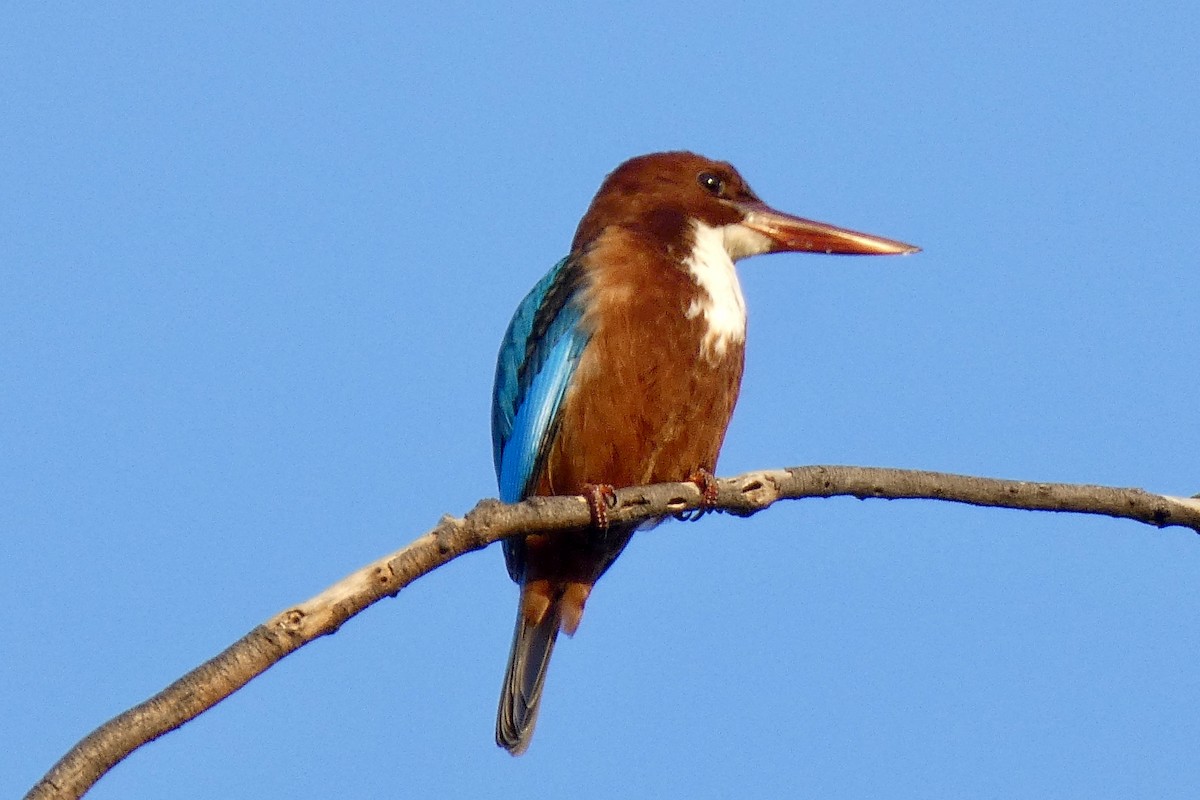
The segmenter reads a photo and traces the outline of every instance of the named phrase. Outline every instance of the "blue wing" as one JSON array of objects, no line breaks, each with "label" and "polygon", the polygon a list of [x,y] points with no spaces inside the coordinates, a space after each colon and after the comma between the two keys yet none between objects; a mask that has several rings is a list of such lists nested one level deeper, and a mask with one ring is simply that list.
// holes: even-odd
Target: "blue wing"
[{"label": "blue wing", "polygon": [[561,402],[591,334],[580,325],[583,311],[580,296],[585,274],[579,261],[567,257],[554,266],[522,301],[508,327],[499,352],[493,393],[492,428],[494,459],[501,501],[516,502],[527,496],[538,468],[544,459],[555,430]]}]

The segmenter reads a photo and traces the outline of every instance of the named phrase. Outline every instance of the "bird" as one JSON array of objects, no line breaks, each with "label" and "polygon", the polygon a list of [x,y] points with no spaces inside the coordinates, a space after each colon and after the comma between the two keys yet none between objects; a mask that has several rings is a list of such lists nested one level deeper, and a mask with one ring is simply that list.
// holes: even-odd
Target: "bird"
[{"label": "bird", "polygon": [[568,254],[545,274],[519,304],[503,337],[497,360],[492,407],[493,454],[501,502],[514,503],[533,496],[582,495],[588,499],[593,524],[566,532],[509,537],[502,543],[508,573],[520,590],[517,618],[497,715],[495,742],[515,756],[527,751],[535,727],[549,660],[560,631],[574,636],[593,586],[626,547],[637,525],[607,523],[605,510],[616,488],[662,482],[693,481],[701,488],[707,507],[715,502],[715,466],[738,395],[743,369],[747,316],[734,262],[751,256],[779,252],[875,255],[916,253],[912,245],[792,216],[765,205],[731,164],[683,151],[645,154],[623,162],[605,178],[575,232]]}]

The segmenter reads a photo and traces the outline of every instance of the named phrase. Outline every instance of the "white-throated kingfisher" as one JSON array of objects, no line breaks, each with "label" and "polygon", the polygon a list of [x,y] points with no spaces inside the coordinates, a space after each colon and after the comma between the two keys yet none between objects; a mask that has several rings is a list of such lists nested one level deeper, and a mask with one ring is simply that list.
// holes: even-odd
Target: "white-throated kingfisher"
[{"label": "white-throated kingfisher", "polygon": [[594,525],[565,533],[508,538],[503,542],[507,569],[521,591],[515,631],[498,711],[496,741],[516,756],[526,750],[532,736],[549,659],[559,631],[574,635],[593,585],[624,549],[637,526],[606,524],[604,506],[614,488],[662,482],[696,481],[709,499],[717,458],[740,389],[746,330],[746,311],[734,263],[751,255],[786,252],[875,255],[916,252],[910,245],[784,214],[764,204],[731,165],[682,151],[641,155],[622,164],[606,178],[579,225],[568,256],[554,266],[521,302],[502,341],[495,379],[492,416],[494,456],[501,501],[516,502],[534,495],[586,495],[592,509]]}]

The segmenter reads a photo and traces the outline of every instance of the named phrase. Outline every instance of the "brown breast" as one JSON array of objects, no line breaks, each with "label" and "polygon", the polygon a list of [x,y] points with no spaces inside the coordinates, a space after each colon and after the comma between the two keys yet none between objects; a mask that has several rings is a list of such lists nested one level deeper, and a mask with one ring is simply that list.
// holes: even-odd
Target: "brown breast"
[{"label": "brown breast", "polygon": [[639,245],[628,232],[616,230],[601,235],[592,251],[589,311],[583,320],[594,332],[563,402],[557,430],[535,492],[543,495],[580,493],[584,484],[609,484],[616,487],[686,479],[700,468],[715,472],[718,453],[737,398],[744,362],[744,345],[740,342],[726,348],[719,359],[700,350],[708,324],[702,316],[687,313],[700,290],[692,276],[667,256]]}]

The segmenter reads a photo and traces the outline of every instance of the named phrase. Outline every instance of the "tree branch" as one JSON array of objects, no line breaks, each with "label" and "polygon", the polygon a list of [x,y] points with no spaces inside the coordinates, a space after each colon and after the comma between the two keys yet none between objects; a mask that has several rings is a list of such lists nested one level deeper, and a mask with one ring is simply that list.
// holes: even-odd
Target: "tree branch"
[{"label": "tree branch", "polygon": [[[515,534],[543,533],[591,524],[587,503],[580,497],[534,498],[512,506],[485,499],[463,518],[445,516],[432,530],[398,551],[360,569],[310,599],[276,615],[214,657],[151,698],[108,721],[73,747],[26,796],[26,800],[79,798],[113,766],[142,745],[178,727],[229,696],[283,658],[313,640],[335,632],[345,621],[383,598],[393,596],[416,579],[459,556]],[[1129,519],[1158,527],[1181,526],[1200,533],[1200,499],[1155,495],[1139,489],[1002,480],[923,471],[835,466],[810,466],[748,473],[719,481],[718,510],[747,517],[781,500],[841,496],[893,499],[933,499],[991,507],[1095,514]],[[620,489],[608,519],[613,522],[640,521],[696,509],[701,499],[698,488],[689,482]]]}]

